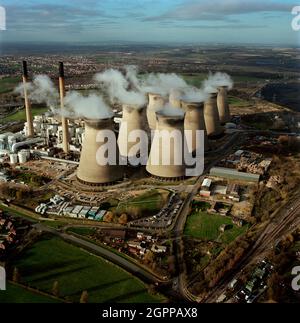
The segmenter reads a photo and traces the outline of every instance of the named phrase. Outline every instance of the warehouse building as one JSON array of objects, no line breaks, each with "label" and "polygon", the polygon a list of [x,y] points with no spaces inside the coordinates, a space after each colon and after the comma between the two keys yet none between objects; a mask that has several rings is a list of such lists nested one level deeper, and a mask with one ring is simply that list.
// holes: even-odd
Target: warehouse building
[{"label": "warehouse building", "polygon": [[253,174],[242,172],[232,169],[220,167],[215,167],[210,170],[210,176],[219,177],[228,179],[235,180],[250,182],[258,183],[260,179],[260,175],[256,174]]}]

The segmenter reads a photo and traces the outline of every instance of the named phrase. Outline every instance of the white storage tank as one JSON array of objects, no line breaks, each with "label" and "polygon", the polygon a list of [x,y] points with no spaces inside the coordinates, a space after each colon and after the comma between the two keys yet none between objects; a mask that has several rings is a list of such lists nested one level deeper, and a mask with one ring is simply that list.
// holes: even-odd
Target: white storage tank
[{"label": "white storage tank", "polygon": [[18,152],[18,157],[20,165],[21,164],[26,163],[28,160],[28,156],[27,152],[22,150],[23,151]]},{"label": "white storage tank", "polygon": [[10,154],[10,162],[11,164],[15,164],[18,163],[18,155],[16,154]]}]

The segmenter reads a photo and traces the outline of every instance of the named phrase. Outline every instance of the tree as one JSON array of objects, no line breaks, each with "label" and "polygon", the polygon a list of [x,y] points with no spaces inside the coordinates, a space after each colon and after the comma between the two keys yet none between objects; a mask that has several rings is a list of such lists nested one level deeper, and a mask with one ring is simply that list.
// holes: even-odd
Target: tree
[{"label": "tree", "polygon": [[125,225],[126,225],[128,221],[128,217],[126,213],[123,213],[119,218],[118,222],[120,223],[118,224]]},{"label": "tree", "polygon": [[80,303],[88,303],[88,292],[87,291],[83,291],[80,298]]},{"label": "tree", "polygon": [[14,267],[12,280],[14,281],[12,282],[18,283],[20,280],[20,275],[17,267]]},{"label": "tree", "polygon": [[57,297],[59,297],[59,285],[58,281],[55,281],[53,284],[52,290],[52,294]]},{"label": "tree", "polygon": [[114,214],[110,211],[108,211],[105,215],[103,219],[104,222],[109,222],[109,223],[113,222],[114,216]]}]

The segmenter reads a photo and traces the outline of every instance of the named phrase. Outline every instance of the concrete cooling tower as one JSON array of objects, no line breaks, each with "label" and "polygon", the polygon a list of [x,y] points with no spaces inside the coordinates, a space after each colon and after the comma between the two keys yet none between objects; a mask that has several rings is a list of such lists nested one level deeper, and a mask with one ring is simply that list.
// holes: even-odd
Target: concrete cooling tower
[{"label": "concrete cooling tower", "polygon": [[204,116],[206,128],[208,136],[214,136],[218,135],[222,133],[222,128],[220,122],[218,109],[217,102],[217,93],[212,93],[209,98],[204,104]]},{"label": "concrete cooling tower", "polygon": [[225,86],[218,88],[218,93],[217,102],[219,114],[220,121],[223,125],[226,123],[230,122],[230,113],[228,101],[227,92],[227,87]]},{"label": "concrete cooling tower", "polygon": [[[150,154],[146,168],[147,172],[156,177],[164,179],[168,179],[179,180],[185,177],[184,148],[185,147],[184,126],[184,114],[177,116],[168,116],[163,111],[159,111],[156,113],[157,119],[157,126],[152,143]],[[167,140],[166,132],[170,138],[176,129],[178,136],[174,136],[172,140]],[[163,156],[169,156],[167,164],[164,160]],[[161,133],[163,130],[165,134]]]},{"label": "concrete cooling tower", "polygon": [[151,130],[155,130],[156,128],[156,112],[162,109],[166,103],[165,97],[164,99],[163,96],[159,94],[150,93],[148,94],[149,100],[149,101],[147,109],[147,116],[148,124]]},{"label": "concrete cooling tower", "polygon": [[172,90],[169,96],[169,102],[170,106],[176,108],[180,109],[182,106],[181,102],[181,98],[184,94],[184,92],[180,90]]},{"label": "concrete cooling tower", "polygon": [[204,148],[206,152],[209,147],[204,117],[204,103],[196,102],[190,102],[182,101],[182,107],[185,112],[184,129],[185,131],[188,130],[192,131],[192,141],[188,140],[187,143],[189,153],[194,153],[199,147],[196,141],[196,130],[204,130]]},{"label": "concrete cooling tower", "polygon": [[[149,130],[147,122],[146,110],[145,107],[140,107],[132,105],[123,105],[123,115],[119,132],[118,142],[120,154],[123,157],[129,158],[132,157],[137,156],[141,153],[143,149],[139,151],[131,151],[134,150],[133,146],[137,146],[139,144],[141,148],[142,145],[146,146],[148,142],[148,137],[146,138],[146,142],[137,139],[137,140],[133,142],[129,142],[129,136],[132,131],[136,131],[138,136],[138,132],[142,134],[146,131],[149,134]],[[146,155],[144,156],[146,159],[148,153],[146,150]]]},{"label": "concrete cooling tower", "polygon": [[[107,118],[109,119],[89,120],[85,120],[85,138],[83,142],[82,150],[81,155],[80,162],[77,173],[77,177],[79,181],[85,184],[95,186],[105,185],[111,184],[123,178],[123,170],[121,166],[117,165],[99,165],[96,158],[98,151],[102,145],[107,145],[107,143],[97,142],[97,138],[101,131],[109,130],[113,131],[113,118]],[[116,151],[110,151],[110,153],[116,154],[118,160],[119,153],[118,148],[116,143]],[[103,159],[107,158],[107,156],[103,156]]]}]

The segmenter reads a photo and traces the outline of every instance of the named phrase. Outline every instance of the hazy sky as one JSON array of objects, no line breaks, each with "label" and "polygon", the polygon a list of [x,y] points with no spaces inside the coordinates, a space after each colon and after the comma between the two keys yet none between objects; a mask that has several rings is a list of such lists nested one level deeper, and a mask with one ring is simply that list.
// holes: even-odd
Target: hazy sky
[{"label": "hazy sky", "polygon": [[166,42],[188,42],[243,43],[291,45],[296,45],[300,32],[293,31],[291,27],[292,15],[290,10],[300,1],[280,0],[80,0],[26,0],[0,0],[0,5],[6,8],[7,16],[7,31],[0,31],[1,39],[5,41],[54,41],[79,42],[127,41]]}]

